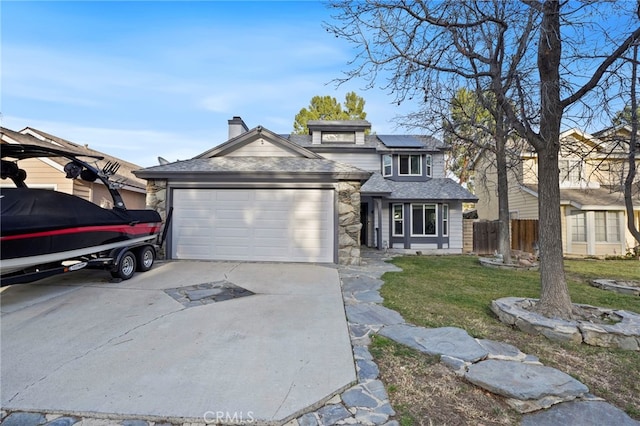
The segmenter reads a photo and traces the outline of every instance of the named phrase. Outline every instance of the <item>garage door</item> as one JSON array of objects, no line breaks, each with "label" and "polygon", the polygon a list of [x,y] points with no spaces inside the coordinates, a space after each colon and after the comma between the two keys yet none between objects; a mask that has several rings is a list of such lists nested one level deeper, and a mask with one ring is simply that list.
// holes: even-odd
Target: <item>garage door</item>
[{"label": "garage door", "polygon": [[334,190],[309,189],[175,189],[173,193],[172,258],[177,259],[275,261],[300,262],[334,262]]}]

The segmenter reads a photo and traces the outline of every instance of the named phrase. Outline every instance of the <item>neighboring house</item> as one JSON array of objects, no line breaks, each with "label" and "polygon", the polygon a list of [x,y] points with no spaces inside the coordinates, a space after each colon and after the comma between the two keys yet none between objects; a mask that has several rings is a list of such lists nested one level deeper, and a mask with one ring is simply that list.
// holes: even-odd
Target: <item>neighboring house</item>
[{"label": "neighboring house", "polygon": [[[566,255],[587,256],[622,255],[639,244],[627,229],[627,218],[622,187],[628,169],[627,160],[630,129],[622,126],[591,134],[573,128],[561,134],[561,148],[559,161],[563,251]],[[534,151],[525,149],[517,151],[517,158],[509,172],[509,206],[511,219],[538,219],[537,155]],[[474,184],[480,200],[477,206],[479,219],[498,220],[497,175],[493,161],[486,155],[481,155],[475,162]],[[640,174],[636,180],[634,198],[634,222],[640,227]],[[637,155],[636,165],[640,168],[640,150]]]},{"label": "neighboring house", "polygon": [[259,126],[249,130],[240,117],[234,117],[229,123],[229,140],[189,160],[151,167],[135,172],[137,176],[149,180],[148,204],[170,219],[166,257],[177,259],[193,259],[322,262],[352,264],[360,263],[360,246],[440,253],[462,253],[462,203],[478,199],[450,179],[444,177],[444,144],[430,137],[365,135],[371,124],[364,120],[342,121],[308,121],[309,135],[280,135]]},{"label": "neighboring house", "polygon": [[[111,180],[122,186],[119,190],[127,208],[134,209],[145,209],[146,197],[146,181],[135,176],[132,171],[141,167],[103,153],[49,134],[33,128],[28,127],[18,132],[5,128],[0,128],[0,140],[2,144],[25,144],[43,146],[81,154],[104,157],[104,160],[96,160],[97,167],[101,168],[108,162],[117,162],[121,166]],[[20,167],[27,172],[26,185],[32,188],[41,188],[50,189],[74,195],[107,208],[113,207],[113,201],[107,188],[99,179],[92,183],[79,179],[66,179],[63,167],[70,160],[63,158],[50,157],[52,158],[37,158],[20,161]],[[13,182],[5,181],[0,181],[0,185],[13,186]]]}]

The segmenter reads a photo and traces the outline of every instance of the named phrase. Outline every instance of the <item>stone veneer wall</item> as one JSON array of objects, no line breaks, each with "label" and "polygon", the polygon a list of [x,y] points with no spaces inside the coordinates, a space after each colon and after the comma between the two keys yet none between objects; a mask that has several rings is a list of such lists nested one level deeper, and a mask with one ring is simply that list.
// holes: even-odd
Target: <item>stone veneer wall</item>
[{"label": "stone veneer wall", "polygon": [[[360,233],[362,226],[360,222],[360,191],[361,183],[358,181],[342,181],[335,184],[334,187],[338,195],[338,263],[345,265],[360,265]],[[167,181],[150,179],[147,183],[147,191],[146,204],[148,208],[158,211],[164,223],[166,220],[166,203]],[[159,257],[165,257],[165,245],[158,253]]]},{"label": "stone veneer wall", "polygon": [[[155,210],[160,214],[163,224],[166,223],[166,204],[167,180],[157,180],[149,179],[147,182],[146,192],[147,190],[146,201],[146,207]],[[158,258],[166,258],[165,248],[164,244],[158,253]]]},{"label": "stone veneer wall", "polygon": [[359,265],[361,260],[360,253],[360,234],[362,226],[360,219],[361,198],[360,193],[361,183],[358,181],[341,181],[334,185],[335,189],[338,194],[338,263],[345,265]]}]

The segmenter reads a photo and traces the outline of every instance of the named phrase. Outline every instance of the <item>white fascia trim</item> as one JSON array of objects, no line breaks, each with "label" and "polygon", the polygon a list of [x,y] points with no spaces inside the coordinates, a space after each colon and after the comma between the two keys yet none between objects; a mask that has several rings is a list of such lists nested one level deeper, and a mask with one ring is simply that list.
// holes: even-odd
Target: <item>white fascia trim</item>
[{"label": "white fascia trim", "polygon": [[519,188],[523,191],[537,198],[538,198],[538,192],[535,191],[523,185],[519,185]]},{"label": "white fascia trim", "polygon": [[217,183],[213,182],[168,182],[167,187],[174,189],[187,189],[191,188],[200,189],[331,189],[335,189],[332,183],[325,183],[319,182],[315,183],[309,182],[295,182],[291,183],[285,182],[243,182],[239,183],[229,182],[221,182]]}]

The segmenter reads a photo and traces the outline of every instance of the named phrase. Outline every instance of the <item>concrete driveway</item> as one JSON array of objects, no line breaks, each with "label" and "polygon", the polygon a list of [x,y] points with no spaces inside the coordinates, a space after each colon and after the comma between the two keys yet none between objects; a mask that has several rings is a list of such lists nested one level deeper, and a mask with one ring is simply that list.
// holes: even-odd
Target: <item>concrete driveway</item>
[{"label": "concrete driveway", "polygon": [[[356,378],[337,269],[320,265],[180,261],[157,264],[152,270],[120,283],[111,283],[104,271],[81,271],[48,279],[35,284],[6,287],[1,294],[1,394],[3,409],[105,415],[124,417],[202,422],[212,420],[221,413],[240,422],[281,423],[312,408],[352,384]],[[236,286],[256,294],[222,301],[213,301],[221,285]]]}]

